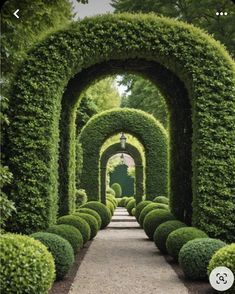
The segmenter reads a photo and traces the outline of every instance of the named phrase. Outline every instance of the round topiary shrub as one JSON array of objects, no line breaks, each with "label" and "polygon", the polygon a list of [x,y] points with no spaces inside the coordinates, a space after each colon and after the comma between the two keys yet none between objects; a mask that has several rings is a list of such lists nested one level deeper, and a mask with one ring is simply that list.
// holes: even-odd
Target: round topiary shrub
[{"label": "round topiary shrub", "polygon": [[[233,273],[235,276],[235,243],[234,243],[225,246],[217,251],[216,251],[209,262],[208,269],[208,276],[209,276],[212,270],[217,267],[223,266],[229,268]],[[225,292],[231,294],[235,293],[235,282],[232,287]]]},{"label": "round topiary shrub", "polygon": [[148,206],[147,205],[152,203],[152,201],[144,200],[137,204],[136,208],[135,215],[137,222],[139,222],[139,218],[140,214],[144,207]]},{"label": "round topiary shrub", "polygon": [[116,198],[120,198],[122,195],[122,189],[120,185],[121,184],[115,183],[114,182],[111,186],[111,187],[115,192],[115,196]]},{"label": "round topiary shrub", "polygon": [[62,224],[60,225],[54,225],[48,228],[47,231],[48,233],[52,233],[60,236],[68,241],[71,245],[75,255],[83,246],[83,239],[82,235],[78,229],[73,226],[69,225]]},{"label": "round topiary shrub", "polygon": [[47,294],[51,287],[55,278],[55,264],[52,255],[42,243],[27,236],[12,234],[5,234],[0,236],[0,277],[1,293],[8,294],[14,293],[21,294],[30,293]]},{"label": "round topiary shrub", "polygon": [[109,210],[104,204],[97,201],[90,201],[92,202],[88,202],[81,207],[84,208],[89,208],[94,210],[100,215],[102,223],[101,224],[101,229],[105,228],[110,222],[111,218],[111,214]]},{"label": "round topiary shrub", "polygon": [[146,234],[149,238],[151,240],[153,240],[153,236],[155,231],[159,225],[167,221],[171,220],[175,220],[175,219],[174,215],[170,212],[164,209],[154,209],[154,210],[149,212],[144,219],[143,227]]},{"label": "round topiary shrub", "polygon": [[158,203],[160,203],[168,205],[169,203],[169,199],[167,197],[163,196],[158,196],[154,198],[153,202]]},{"label": "round topiary shrub", "polygon": [[131,211],[131,215],[134,216],[135,216],[136,208],[133,208]]},{"label": "round topiary shrub", "polygon": [[114,206],[112,202],[107,199],[106,202],[106,206],[109,210],[112,216],[114,213]]},{"label": "round topiary shrub", "polygon": [[186,227],[187,225],[180,221],[176,220],[169,220],[171,221],[167,221],[158,226],[154,233],[153,239],[154,239],[155,244],[162,253],[167,253],[166,242],[167,239],[170,233],[177,229],[182,227]]},{"label": "round topiary shrub", "polygon": [[116,198],[111,194],[106,194],[106,199],[110,200],[112,203],[113,201],[113,203],[115,207],[115,209],[118,204],[118,199],[119,199],[121,198]]},{"label": "round topiary shrub", "polygon": [[78,229],[82,235],[84,245],[90,238],[91,232],[89,224],[82,218],[77,215],[66,215],[59,218],[58,217],[57,224],[64,224],[71,225]]},{"label": "round topiary shrub", "polygon": [[98,229],[102,228],[101,227],[101,225],[102,221],[100,216],[95,210],[87,208],[79,208],[79,210],[78,208],[74,214],[75,215],[79,214],[80,212],[88,214],[94,216],[96,218],[98,225]]},{"label": "round topiary shrub", "polygon": [[56,279],[59,280],[63,278],[68,272],[72,265],[74,261],[74,256],[73,249],[69,242],[63,238],[55,234],[44,232],[39,232],[31,235],[34,239],[38,240],[46,246],[51,253],[54,259],[56,271]]},{"label": "round topiary shrub", "polygon": [[109,194],[113,195],[115,198],[115,192],[112,188],[108,187],[107,186],[106,192]]},{"label": "round topiary shrub", "polygon": [[168,210],[168,206],[164,204],[156,203],[151,203],[149,204],[143,208],[140,214],[139,219],[139,223],[142,228],[143,226],[144,220],[146,215],[151,211],[155,209],[163,209]]},{"label": "round topiary shrub", "polygon": [[118,206],[121,207],[125,207],[125,203],[128,198],[129,197],[124,196],[126,197],[119,198]]},{"label": "round topiary shrub", "polygon": [[133,197],[127,197],[126,201],[125,202],[125,206],[126,208],[129,202],[130,201],[136,199]]},{"label": "round topiary shrub", "polygon": [[181,249],[179,253],[179,263],[186,277],[192,280],[196,280],[207,279],[207,268],[210,260],[214,253],[227,244],[222,241],[217,239],[207,238],[198,238],[187,242]]},{"label": "round topiary shrub", "polygon": [[90,236],[90,240],[94,238],[97,234],[98,230],[98,223],[95,217],[91,215],[84,213],[79,213],[78,216],[82,218],[89,224],[91,232]]},{"label": "round topiary shrub", "polygon": [[132,216],[131,212],[134,207],[135,209],[136,204],[136,200],[134,199],[133,199],[129,201],[126,207],[127,210],[130,216],[131,214]]},{"label": "round topiary shrub", "polygon": [[183,246],[185,244],[189,241],[198,238],[204,238],[208,237],[206,233],[194,227],[185,227],[172,231],[169,235],[167,239],[166,244],[167,252],[168,252],[170,256],[172,256],[175,261],[178,261],[178,257],[180,250]]}]

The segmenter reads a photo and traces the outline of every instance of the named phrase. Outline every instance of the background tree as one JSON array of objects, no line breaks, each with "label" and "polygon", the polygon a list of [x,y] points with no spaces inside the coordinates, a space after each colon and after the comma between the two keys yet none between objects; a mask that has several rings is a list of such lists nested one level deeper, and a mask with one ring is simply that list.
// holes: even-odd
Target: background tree
[{"label": "background tree", "polygon": [[[181,20],[199,27],[205,30],[214,36],[214,38],[222,42],[226,47],[230,53],[234,56],[235,40],[235,32],[234,28],[235,24],[235,6],[232,0],[196,0],[140,0],[136,1],[130,0],[112,0],[111,5],[115,8],[115,12],[145,12],[143,13],[153,12],[157,14],[174,18]],[[216,12],[227,12],[229,15],[216,15]]]},{"label": "background tree", "polygon": [[121,106],[124,107],[128,107],[133,108],[140,109],[147,112],[151,114],[161,122],[166,129],[168,128],[168,116],[167,107],[164,99],[159,91],[155,85],[149,81],[139,76],[131,75],[124,75],[123,79],[119,83],[123,85],[127,86],[126,94],[124,94]]}]

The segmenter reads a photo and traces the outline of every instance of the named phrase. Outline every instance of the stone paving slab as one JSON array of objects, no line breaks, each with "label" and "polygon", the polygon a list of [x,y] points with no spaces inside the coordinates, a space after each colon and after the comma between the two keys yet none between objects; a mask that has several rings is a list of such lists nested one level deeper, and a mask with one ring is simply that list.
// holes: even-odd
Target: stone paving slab
[{"label": "stone paving slab", "polygon": [[130,221],[132,222],[121,221],[117,221],[119,222],[111,222],[108,227],[108,229],[112,228],[119,229],[134,228],[140,229],[140,227],[138,223],[136,222]]},{"label": "stone paving slab", "polygon": [[117,220],[128,221],[136,221],[135,217],[131,216],[126,216],[114,215],[111,220],[112,222]]},{"label": "stone paving slab", "polygon": [[68,294],[185,294],[189,292],[174,271],[157,249],[153,242],[149,241],[141,228],[137,230],[133,228],[125,229],[125,226],[129,226],[133,222],[122,222],[122,229],[115,228],[115,229],[110,228],[115,224],[111,222],[107,229],[99,231],[91,245],[78,271],[73,284]]}]

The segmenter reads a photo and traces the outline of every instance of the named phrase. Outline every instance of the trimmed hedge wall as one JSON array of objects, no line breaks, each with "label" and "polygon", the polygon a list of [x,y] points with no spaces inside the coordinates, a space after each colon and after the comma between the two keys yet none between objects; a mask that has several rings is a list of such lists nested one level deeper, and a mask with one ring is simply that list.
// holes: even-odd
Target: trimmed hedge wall
[{"label": "trimmed hedge wall", "polygon": [[[89,200],[99,200],[99,169],[100,151],[104,141],[114,134],[123,131],[131,134],[134,136],[141,142],[145,149],[146,163],[146,194],[150,200],[157,195],[168,194],[168,140],[167,133],[161,124],[150,115],[140,110],[123,108],[119,109],[109,110],[93,116],[84,127],[81,132],[79,139],[83,148],[83,168],[81,178],[81,185],[86,191]],[[94,145],[94,137],[96,142]]]},{"label": "trimmed hedge wall", "polygon": [[63,213],[73,212],[74,206],[75,172],[75,113],[79,95],[86,86],[96,78],[106,74],[117,73],[119,69],[139,73],[155,82],[166,99],[170,110],[171,154],[170,168],[171,180],[171,191],[170,200],[173,211],[177,218],[184,221],[185,216],[190,223],[192,195],[193,190],[193,224],[211,235],[225,240],[234,241],[234,222],[235,150],[235,132],[233,131],[235,118],[235,67],[232,59],[220,43],[199,29],[185,23],[151,14],[145,15],[118,14],[87,18],[47,37],[30,52],[25,62],[17,73],[9,109],[10,124],[8,149],[9,166],[15,177],[10,198],[16,203],[17,213],[9,224],[11,230],[29,232],[45,228],[55,222],[57,213],[59,121],[63,127],[60,140],[61,162],[60,177],[66,180],[60,182],[60,190],[63,185]]},{"label": "trimmed hedge wall", "polygon": [[[137,148],[129,143],[126,143],[126,146],[124,152],[120,147],[120,143],[116,143],[112,145],[111,145],[104,150],[100,158],[100,191],[101,195],[100,196],[103,203],[105,202],[106,188],[106,171],[108,160],[114,155],[121,152],[119,151],[121,151],[128,154],[134,159],[135,165],[135,198],[137,202],[137,203],[141,201],[144,194],[145,187],[144,178],[144,173],[143,160],[141,154]],[[144,168],[147,169],[147,167]]]}]

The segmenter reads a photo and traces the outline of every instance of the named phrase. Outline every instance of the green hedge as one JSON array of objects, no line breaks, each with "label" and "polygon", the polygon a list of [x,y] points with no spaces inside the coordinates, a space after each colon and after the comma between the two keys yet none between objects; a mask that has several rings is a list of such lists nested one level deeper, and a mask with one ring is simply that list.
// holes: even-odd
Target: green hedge
[{"label": "green hedge", "polygon": [[103,229],[110,223],[111,219],[111,214],[108,208],[103,204],[99,202],[95,201],[90,201],[82,206],[82,208],[89,208],[97,212],[101,218],[102,223],[101,224],[101,229]]},{"label": "green hedge", "polygon": [[[170,114],[171,158],[170,162],[171,188],[170,203],[174,213],[179,220],[190,222],[193,207],[193,225],[205,230],[211,236],[234,241],[234,223],[235,145],[235,132],[231,131],[234,125],[235,109],[235,69],[234,62],[224,48],[211,37],[197,28],[185,23],[151,14],[145,15],[119,14],[115,15],[104,15],[85,19],[47,37],[29,52],[25,62],[21,65],[13,87],[9,109],[10,126],[8,136],[7,154],[10,170],[15,174],[10,198],[16,203],[17,213],[10,224],[11,230],[29,232],[46,228],[56,221],[58,198],[58,162],[60,162],[60,176],[61,204],[63,213],[72,213],[74,208],[75,172],[75,140],[76,132],[75,128],[76,110],[79,95],[89,83],[105,74],[116,73],[123,69],[142,74],[156,83],[167,101]],[[98,163],[88,162],[92,173],[97,173]],[[93,195],[87,190],[89,197],[97,197],[97,193]],[[58,152],[59,140],[61,153],[60,160]],[[96,178],[93,185],[98,186]],[[103,133],[102,127],[97,131]],[[157,152],[152,149],[148,152]],[[61,128],[59,132],[59,120]]]},{"label": "green hedge", "polygon": [[83,243],[85,244],[90,238],[91,234],[91,230],[89,224],[82,218],[77,215],[66,215],[59,218],[58,217],[57,224],[65,224],[73,226],[79,230],[83,238]]},{"label": "green hedge", "polygon": [[38,240],[46,246],[51,253],[54,259],[56,271],[56,279],[58,280],[63,279],[68,272],[70,268],[71,268],[74,261],[74,256],[73,249],[69,242],[65,239],[55,234],[44,232],[38,232],[31,235],[34,239]]},{"label": "green hedge", "polygon": [[153,240],[154,233],[158,226],[167,221],[171,220],[175,220],[175,218],[173,214],[168,211],[164,209],[157,209],[157,208],[152,211],[149,212],[144,219],[143,226],[144,230],[146,234],[149,238],[151,240]]},{"label": "green hedge", "polygon": [[74,226],[62,224],[60,225],[54,225],[48,228],[47,231],[48,233],[52,233],[60,236],[68,241],[72,247],[74,252],[74,256],[83,246],[83,239],[82,235],[78,229],[77,230]]},{"label": "green hedge", "polygon": [[179,263],[186,277],[191,280],[195,280],[208,279],[207,273],[207,269],[210,260],[215,252],[227,244],[222,241],[217,239],[207,238],[198,238],[187,242],[181,249],[179,253]]},{"label": "green hedge", "polygon": [[176,220],[171,220],[167,221],[158,226],[159,227],[155,230],[153,238],[155,243],[155,244],[162,253],[167,253],[166,242],[168,237],[170,233],[177,229],[182,227],[186,227],[186,223],[185,225],[183,222]]},{"label": "green hedge", "polygon": [[177,229],[172,232],[169,234],[167,239],[166,244],[167,251],[170,256],[172,256],[175,261],[178,261],[178,256],[180,251],[184,244],[185,244],[189,241],[198,238],[204,238],[208,237],[206,233],[194,227],[183,227],[178,229]]},{"label": "green hedge", "polygon": [[53,284],[55,276],[55,264],[52,255],[42,243],[27,236],[12,234],[5,234],[0,236],[0,277],[1,293],[8,294],[16,293],[19,294],[33,293],[42,294],[47,294]]},{"label": "green hedge", "polygon": [[98,229],[102,228],[101,227],[101,225],[102,221],[100,216],[95,210],[87,208],[78,208],[74,214],[76,215],[80,213],[84,213],[89,214],[95,217],[97,221],[98,225]]},{"label": "green hedge", "polygon": [[[81,185],[85,188],[89,200],[99,200],[99,156],[101,148],[105,140],[109,138],[112,134],[124,131],[136,136],[145,148],[146,160],[146,194],[151,200],[157,194],[168,194],[168,136],[163,126],[152,116],[140,110],[122,108],[120,109],[108,110],[93,116],[82,130],[79,139],[83,148],[83,169],[81,179]],[[96,138],[96,145],[92,139],[92,138]]]},{"label": "green hedge", "polygon": [[[136,147],[131,144],[126,142],[125,151],[125,153],[129,154],[134,160],[135,164],[135,198],[138,204],[141,201],[144,194],[144,185],[145,187],[144,178],[144,174],[143,159],[141,153]],[[106,148],[101,155],[100,160],[100,170],[101,178],[100,176],[101,196],[101,201],[104,202],[105,194],[108,193],[104,190],[106,190],[106,179],[107,169],[106,171],[108,161],[112,156],[118,153],[120,153],[120,143],[115,143]],[[126,197],[121,197],[124,198]]]}]

